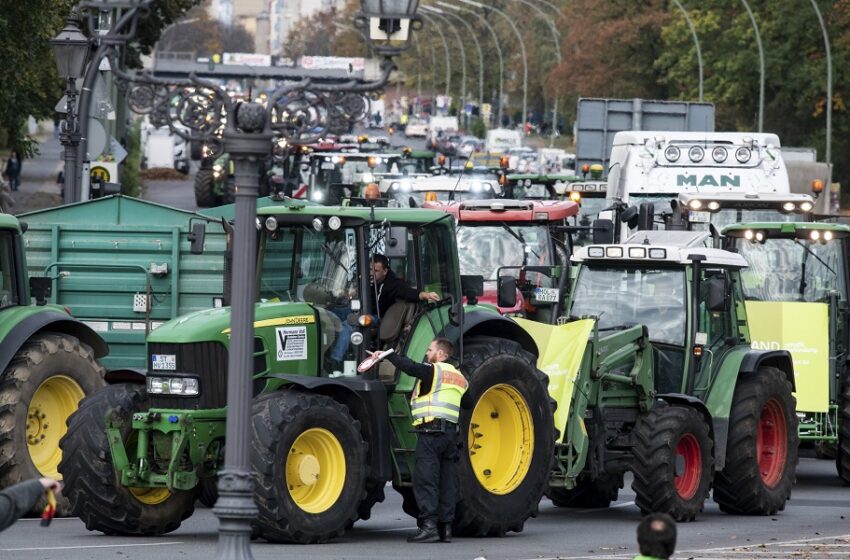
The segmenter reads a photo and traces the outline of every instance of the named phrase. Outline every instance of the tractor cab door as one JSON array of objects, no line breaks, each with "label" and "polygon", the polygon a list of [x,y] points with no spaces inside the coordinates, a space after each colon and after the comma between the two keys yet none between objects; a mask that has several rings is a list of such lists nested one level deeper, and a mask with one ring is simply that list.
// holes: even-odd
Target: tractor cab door
[{"label": "tractor cab door", "polygon": [[743,300],[741,294],[733,294],[735,287],[729,270],[721,268],[700,268],[698,282],[696,331],[694,339],[694,347],[699,347],[701,355],[696,358],[693,392],[703,398],[710,385],[712,371],[722,363],[723,355],[728,349],[734,348],[738,338],[738,324],[734,302]]}]

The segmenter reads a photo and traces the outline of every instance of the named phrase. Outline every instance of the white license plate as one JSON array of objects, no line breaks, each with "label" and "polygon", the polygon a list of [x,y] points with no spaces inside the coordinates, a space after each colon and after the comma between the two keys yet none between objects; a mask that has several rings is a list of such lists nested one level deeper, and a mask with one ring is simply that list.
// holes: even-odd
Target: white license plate
[{"label": "white license plate", "polygon": [[176,371],[176,355],[170,355],[154,354],[152,357],[152,368],[156,370]]},{"label": "white license plate", "polygon": [[330,162],[323,162],[321,165],[321,169],[326,170],[331,170],[335,169],[336,165],[334,163]]},{"label": "white license plate", "polygon": [[559,290],[554,288],[541,288],[539,287],[534,290],[534,295],[533,299],[540,302],[553,303],[558,302],[559,298]]},{"label": "white license plate", "polygon": [[689,221],[693,223],[709,223],[711,215],[709,212],[690,211],[689,217]]}]

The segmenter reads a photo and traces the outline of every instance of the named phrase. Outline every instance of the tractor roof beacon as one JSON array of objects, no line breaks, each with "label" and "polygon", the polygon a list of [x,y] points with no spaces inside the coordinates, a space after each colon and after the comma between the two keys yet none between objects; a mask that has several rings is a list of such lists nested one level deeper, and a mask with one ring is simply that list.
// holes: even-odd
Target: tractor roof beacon
[{"label": "tractor roof beacon", "polygon": [[[409,399],[416,380],[382,362],[360,377],[354,372],[368,349],[390,349],[420,361],[434,336],[446,336],[457,345],[460,369],[469,379],[474,408],[461,412],[459,433],[468,450],[459,460],[460,496],[454,530],[470,535],[497,535],[521,530],[526,519],[534,514],[548,482],[554,445],[553,403],[547,392],[547,377],[533,366],[538,350],[532,338],[512,320],[475,301],[484,279],[459,276],[453,219],[441,211],[288,205],[258,208],[259,253],[255,331],[251,461],[256,474],[257,526],[262,537],[275,542],[319,543],[341,535],[355,520],[368,518],[373,505],[382,500],[388,480],[403,495],[405,512],[417,513],[412,487],[416,435],[412,433]],[[193,510],[195,499],[214,502],[217,472],[223,460],[230,308],[216,308],[184,316],[160,326],[148,336],[149,366],[145,385],[114,384],[86,401],[72,420],[62,448],[74,457],[64,462],[73,510],[91,530],[124,534],[161,534],[174,530]],[[394,274],[420,289],[442,293],[439,304],[394,303],[373,326],[375,288],[370,283],[371,258],[376,252],[388,256]],[[116,477],[102,495],[86,495],[86,482],[104,474]]]}]

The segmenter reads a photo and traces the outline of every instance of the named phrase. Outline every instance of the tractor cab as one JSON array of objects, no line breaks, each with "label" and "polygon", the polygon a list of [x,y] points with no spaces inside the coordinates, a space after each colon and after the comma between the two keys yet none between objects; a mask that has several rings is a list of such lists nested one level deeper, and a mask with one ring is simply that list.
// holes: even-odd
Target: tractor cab
[{"label": "tractor cab", "polygon": [[[531,318],[547,323],[558,314],[558,304],[567,287],[568,275],[568,243],[564,227],[578,211],[577,204],[566,201],[554,201],[486,199],[448,202],[428,202],[424,207],[443,210],[455,217],[460,270],[462,275],[480,275],[484,281],[484,289],[479,301],[497,306],[502,314]],[[501,277],[503,294],[496,285]]]}]

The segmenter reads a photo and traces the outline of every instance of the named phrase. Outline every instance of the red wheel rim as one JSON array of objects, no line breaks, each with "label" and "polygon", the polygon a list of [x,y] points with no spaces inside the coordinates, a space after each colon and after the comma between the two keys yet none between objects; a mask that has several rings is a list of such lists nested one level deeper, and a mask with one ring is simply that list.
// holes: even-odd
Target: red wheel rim
[{"label": "red wheel rim", "polygon": [[782,408],[775,399],[771,399],[765,405],[761,412],[757,433],[757,453],[760,476],[764,484],[769,487],[774,487],[780,480],[784,472],[787,455],[787,427]]},{"label": "red wheel rim", "polygon": [[697,438],[692,434],[688,433],[683,436],[677,444],[676,451],[676,464],[680,464],[679,462],[681,457],[682,472],[675,477],[675,487],[678,494],[681,498],[687,500],[693,498],[699,488],[702,471],[701,451]]}]

